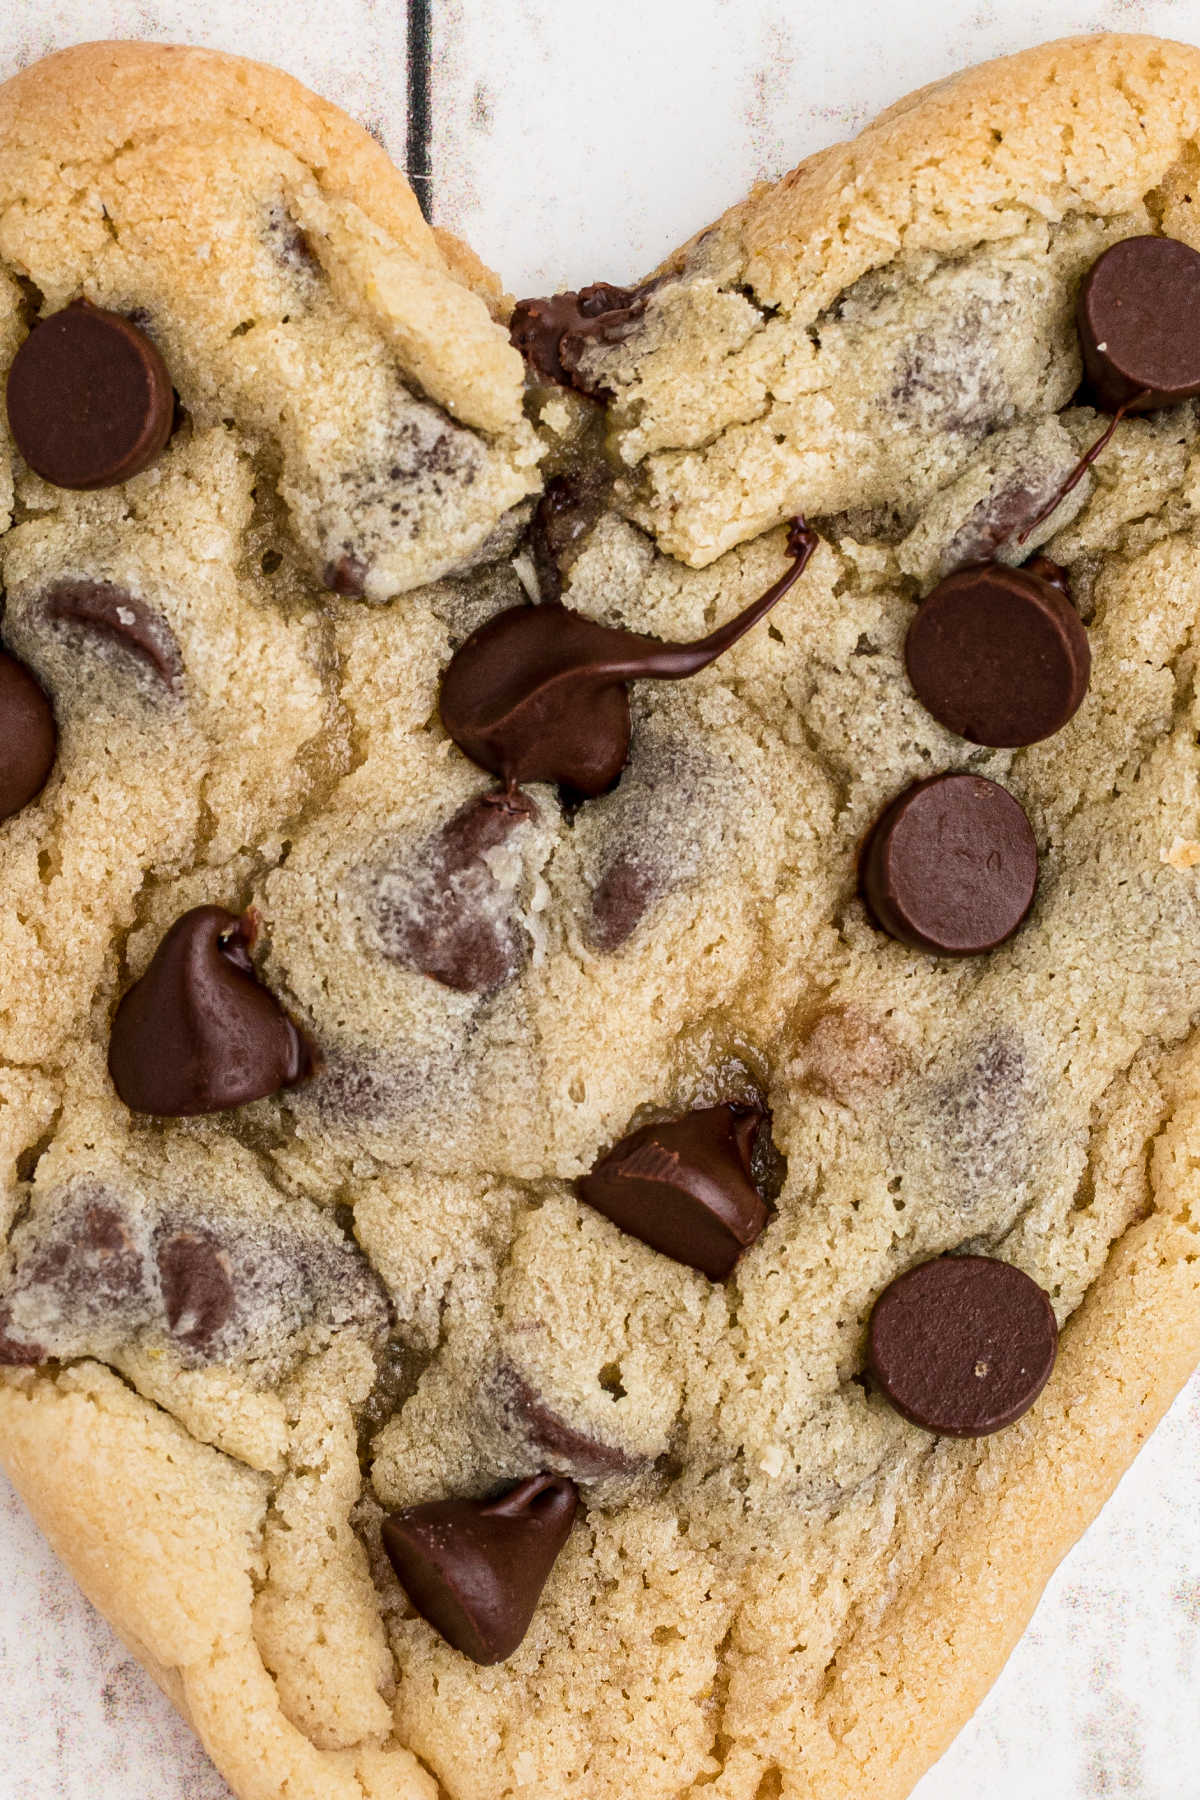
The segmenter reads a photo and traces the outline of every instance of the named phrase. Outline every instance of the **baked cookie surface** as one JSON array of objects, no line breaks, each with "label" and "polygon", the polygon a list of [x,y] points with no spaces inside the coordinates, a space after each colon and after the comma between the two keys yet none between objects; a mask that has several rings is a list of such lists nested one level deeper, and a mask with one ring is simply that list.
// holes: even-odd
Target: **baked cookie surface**
[{"label": "baked cookie surface", "polygon": [[[728,214],[631,295],[611,291],[523,368],[486,275],[426,230],[401,179],[366,135],[279,74],[202,52],[97,44],[49,59],[0,90],[0,227],[5,360],[80,299],[130,322],[162,355],[177,401],[166,444],[139,473],[94,489],[56,486],[4,441],[3,646],[50,697],[59,745],[46,785],[0,825],[0,1117],[9,1247],[0,1298],[0,1456],[85,1588],[182,1708],[240,1797],[902,1797],[994,1677],[1055,1562],[1097,1508],[1200,1352],[1195,1165],[1200,1153],[1200,760],[1193,641],[1200,601],[1196,400],[1123,417],[1089,471],[1053,502],[1111,416],[1086,386],[1074,311],[1081,281],[1111,245],[1150,235],[1200,248],[1193,210],[1200,52],[1147,39],[1102,37],[1050,46],[938,85]],[[692,645],[790,579],[768,616],[685,681],[631,680],[628,753],[616,782],[493,777],[444,728],[446,668],[531,596],[611,632]],[[918,607],[963,568],[1020,566],[1042,551],[1063,574],[1091,668],[1048,735],[989,747],[938,722],[910,679],[905,642]],[[994,1436],[919,1416],[871,1313],[899,1276],[948,1255],[1031,1277],[1064,1333],[1053,1375]],[[945,775],[1003,789],[1030,822],[1037,890],[994,947],[952,956],[944,919],[901,942],[863,901],[864,844],[896,798]],[[430,1625],[389,1524],[430,1503],[481,1501],[539,1478],[578,1499],[527,1629],[502,1659],[465,1655]],[[623,1225],[605,1174],[631,1134],[721,1113],[702,1158],[742,1207],[714,1249],[708,1200],[653,1242]],[[258,1084],[213,1096],[172,1061],[179,1001],[244,1025]],[[819,541],[800,556],[785,523],[802,511]]]}]

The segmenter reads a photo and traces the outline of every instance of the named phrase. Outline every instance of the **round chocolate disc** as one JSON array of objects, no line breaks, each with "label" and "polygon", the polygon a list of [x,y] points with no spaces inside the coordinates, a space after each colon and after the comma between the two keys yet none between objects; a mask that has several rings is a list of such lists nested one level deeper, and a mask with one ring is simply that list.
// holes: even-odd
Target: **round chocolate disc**
[{"label": "round chocolate disc", "polygon": [[175,408],[171,380],[160,353],[148,337],[124,317],[79,301],[39,322],[20,347],[10,368],[7,385],[7,411],[11,431],[21,455],[35,472],[58,487],[89,490],[119,484],[146,468],[161,453],[171,433]]},{"label": "round chocolate disc", "polygon": [[868,1328],[868,1362],[871,1375],[893,1407],[910,1421],[936,1433],[959,1437],[982,1437],[1013,1423],[1031,1407],[1047,1382],[1055,1362],[1058,1335],[1054,1312],[1046,1294],[1024,1271],[997,1259],[973,1255],[941,1257],[918,1265],[893,1281],[876,1300]]},{"label": "round chocolate disc", "polygon": [[58,734],[50,702],[29,668],[10,655],[0,651],[0,819],[6,819],[21,810],[41,791],[54,765]]},{"label": "round chocolate disc", "polygon": [[1147,411],[1200,395],[1200,254],[1176,239],[1143,235],[1120,240],[1098,258],[1082,282],[1077,305],[1077,322],[1084,361],[1095,399],[1104,410]]},{"label": "round chocolate disc", "polygon": [[988,563],[955,572],[934,588],[915,614],[906,638],[905,659],[910,680],[922,704],[944,727],[973,742],[994,747],[1018,747],[1038,742],[1062,728],[1078,708],[1087,690],[1091,660],[1087,632],[1065,593],[1032,571]]},{"label": "round chocolate disc", "polygon": [[914,784],[887,807],[873,826],[861,856],[861,883],[868,906],[881,927],[901,942],[947,955],[972,955],[992,949],[1015,931],[1032,905],[1037,876],[1037,850],[1032,830],[1021,806],[1005,789],[984,778],[967,774],[944,774]]}]

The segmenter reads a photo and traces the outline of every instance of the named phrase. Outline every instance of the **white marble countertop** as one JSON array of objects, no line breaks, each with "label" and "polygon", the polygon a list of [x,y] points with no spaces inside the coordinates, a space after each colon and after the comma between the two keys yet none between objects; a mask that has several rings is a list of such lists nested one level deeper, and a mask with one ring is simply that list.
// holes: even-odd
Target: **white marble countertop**
[{"label": "white marble countertop", "polygon": [[[610,0],[598,7],[571,0],[432,0],[432,196],[436,221],[460,231],[517,293],[597,279],[634,279],[761,177],[776,175],[911,89],[965,64],[1061,34],[1105,28],[1154,31],[1200,43],[1200,0],[948,0],[844,0],[824,6],[792,0]],[[1194,1380],[1096,1523],[1061,1568],[1000,1682],[951,1750],[919,1786],[916,1800],[1194,1800],[1199,1794],[1197,1682],[1200,1671],[1200,1378]],[[0,1481],[0,1800],[227,1800],[228,1791],[181,1722],[60,1569],[7,1486]],[[0,10],[0,76],[60,45],[108,35],[199,42],[278,62],[373,127],[401,162],[406,148],[406,15],[399,0],[60,0],[49,10],[10,0]]]}]

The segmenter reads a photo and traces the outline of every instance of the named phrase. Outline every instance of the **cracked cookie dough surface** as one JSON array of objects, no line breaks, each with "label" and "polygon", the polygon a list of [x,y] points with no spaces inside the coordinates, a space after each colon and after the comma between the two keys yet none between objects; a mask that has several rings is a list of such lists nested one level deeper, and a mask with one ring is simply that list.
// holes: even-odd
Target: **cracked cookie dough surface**
[{"label": "cracked cookie dough surface", "polygon": [[[7,360],[37,319],[80,298],[131,316],[165,356],[180,403],[169,447],[143,474],[91,493],[52,488],[4,442],[3,638],[52,698],[59,756],[43,793],[0,827],[0,1146],[8,1237],[0,1304],[0,1454],[54,1544],[194,1726],[242,1800],[657,1800],[900,1799],[973,1707],[1021,1629],[1053,1564],[1103,1500],[1200,1350],[1200,847],[1196,626],[1200,611],[1200,412],[1193,401],[1122,422],[1086,478],[1017,546],[1105,421],[1086,403],[1071,313],[1080,276],[1109,244],[1148,231],[1192,241],[1200,53],[1142,38],[1052,45],[939,85],[735,210],[673,259],[620,332],[592,334],[575,360],[595,403],[526,384],[488,277],[426,230],[401,179],[357,128],[274,72],[199,52],[91,45],[41,64],[0,91],[0,251]],[[782,519],[805,510],[822,543],[769,618],[687,683],[635,682],[629,762],[614,789],[589,801],[537,781],[504,804],[439,723],[440,677],[467,636],[533,590],[607,626],[691,642],[745,608],[787,570]],[[318,1052],[313,1079],[227,1112],[156,1120],[124,1107],[105,1071],[112,1012],[181,914],[205,905],[240,913],[256,972]],[[1091,689],[1057,735],[1022,750],[981,749],[937,725],[906,681],[902,646],[917,601],[954,568],[1040,549],[1063,567],[1091,643]],[[1019,1423],[979,1442],[933,1436],[897,1415],[863,1373],[867,1315],[895,1275],[949,1250],[1003,1258],[1046,1290],[1064,1335],[1055,1375]],[[857,853],[873,820],[910,783],[951,770],[991,779],[1021,801],[1038,842],[1038,895],[1021,930],[986,957],[940,958],[882,935],[857,894]],[[504,1664],[482,1669],[440,1640],[405,1597],[383,1547],[385,1515],[446,1496],[477,1497],[544,1471],[571,1480],[584,1501],[522,1644]],[[725,1283],[663,1255],[581,1202],[573,1183],[642,1123],[725,1103],[770,1109],[751,1170],[770,1217]],[[526,534],[541,458],[570,482],[556,531]]]}]

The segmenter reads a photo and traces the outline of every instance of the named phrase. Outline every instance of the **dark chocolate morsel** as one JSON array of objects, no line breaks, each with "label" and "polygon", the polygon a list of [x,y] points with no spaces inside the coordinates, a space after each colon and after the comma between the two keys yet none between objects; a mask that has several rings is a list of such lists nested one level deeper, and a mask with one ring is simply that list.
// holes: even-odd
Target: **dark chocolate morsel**
[{"label": "dark chocolate morsel", "polygon": [[555,602],[561,597],[563,572],[573,560],[602,514],[611,482],[611,476],[583,469],[577,474],[556,476],[549,481],[535,511],[529,533],[531,553],[537,577],[540,597],[543,603]]},{"label": "dark chocolate morsel", "polygon": [[418,1612],[454,1648],[482,1666],[499,1663],[511,1656],[524,1638],[550,1571],[570,1532],[578,1504],[578,1490],[566,1477],[543,1474],[529,1478],[492,1501],[451,1499],[408,1508],[387,1518],[382,1525],[383,1544],[398,1578]]},{"label": "dark chocolate morsel", "polygon": [[611,953],[628,940],[657,896],[660,880],[646,863],[633,855],[621,853],[609,864],[592,894],[589,937],[590,944],[599,951]]},{"label": "dark chocolate morsel", "polygon": [[57,731],[52,706],[32,672],[12,655],[0,651],[0,819],[9,818],[25,807],[44,787],[56,759]]},{"label": "dark chocolate morsel", "polygon": [[365,582],[368,571],[367,565],[358,557],[346,552],[326,565],[323,574],[323,581],[326,588],[348,597],[361,597],[365,591]]},{"label": "dark chocolate morsel", "polygon": [[169,373],[155,345],[136,325],[121,315],[78,301],[38,323],[16,353],[7,378],[8,421],[19,451],[36,473],[59,488],[92,489],[119,484],[148,467],[166,446],[174,422],[174,398]]},{"label": "dark chocolate morsel", "polygon": [[1015,931],[1032,905],[1037,879],[1037,850],[1032,830],[1021,806],[1005,789],[981,776],[945,773],[914,784],[885,809],[870,832],[861,857],[861,883],[867,903],[879,926],[903,943],[947,955],[971,955],[995,948]]},{"label": "dark chocolate morsel", "polygon": [[793,522],[786,547],[793,566],[763,596],[713,633],[693,644],[675,644],[600,624],[558,604],[508,608],[472,633],[455,654],[444,675],[439,704],[445,730],[473,762],[503,779],[509,789],[536,780],[562,783],[585,797],[600,794],[612,785],[627,761],[631,725],[626,683],[632,679],[682,679],[710,665],[773,607],[802,572],[819,541],[799,518]]},{"label": "dark chocolate morsel", "polygon": [[142,660],[169,687],[176,688],[184,670],[178,642],[164,619],[144,602],[115,583],[67,577],[53,583],[41,595],[41,606],[47,620],[78,626],[97,633]]},{"label": "dark chocolate morsel", "polygon": [[192,1350],[206,1350],[233,1312],[235,1298],[230,1259],[212,1234],[193,1230],[177,1230],[157,1244],[156,1260],[167,1324],[171,1333]]},{"label": "dark chocolate morsel", "polygon": [[869,1372],[890,1403],[910,1421],[936,1433],[959,1437],[982,1437],[1012,1424],[1032,1406],[1052,1373],[1057,1351],[1057,1324],[1048,1296],[1029,1276],[1013,1265],[986,1256],[945,1256],[920,1264],[894,1280],[875,1301],[868,1332]]},{"label": "dark chocolate morsel", "polygon": [[303,1081],[314,1071],[312,1047],[272,994],[257,978],[248,952],[255,934],[252,915],[240,917],[216,906],[200,906],[184,914],[167,932],[144,974],[121,999],[112,1022],[108,1067],[118,1094],[131,1110],[163,1116],[183,1116],[228,1110]]},{"label": "dark chocolate morsel", "polygon": [[936,586],[920,606],[908,629],[905,650],[906,669],[919,700],[943,726],[974,743],[999,747],[1018,747],[1038,742],[1062,728],[1077,710],[1087,690],[1091,661],[1087,632],[1061,587],[1046,580],[1032,567],[1012,569],[997,563],[985,563],[953,573]]},{"label": "dark chocolate morsel", "polygon": [[11,1336],[11,1316],[7,1307],[0,1307],[0,1366],[35,1366],[47,1360],[47,1352],[42,1346]]},{"label": "dark chocolate morsel", "polygon": [[654,281],[630,290],[603,283],[543,298],[518,300],[510,321],[510,339],[532,368],[544,380],[567,386],[596,399],[602,393],[583,378],[578,360],[590,341],[613,345],[628,336],[644,313],[647,300],[659,283]]},{"label": "dark chocolate morsel", "polygon": [[1081,348],[1092,395],[1103,411],[1148,411],[1200,395],[1200,253],[1178,240],[1141,234],[1119,241],[1101,254],[1085,276],[1079,292],[1076,313]]},{"label": "dark chocolate morsel", "polygon": [[604,1442],[578,1428],[546,1402],[506,1357],[500,1360],[484,1397],[491,1415],[501,1417],[523,1448],[532,1449],[545,1468],[582,1481],[602,1480],[611,1476],[636,1474],[646,1467],[646,1459]]},{"label": "dark chocolate morsel", "polygon": [[396,896],[381,895],[376,908],[377,922],[386,956],[437,980],[456,991],[489,994],[503,986],[517,971],[525,949],[522,935],[505,908],[497,904],[499,887],[485,860],[489,852],[504,844],[514,829],[536,817],[536,808],[526,794],[495,792],[462,807],[424,847],[424,867]]},{"label": "dark chocolate morsel", "polygon": [[754,1145],[766,1115],[760,1106],[724,1103],[634,1131],[599,1159],[590,1174],[576,1181],[578,1196],[632,1236],[717,1281],[727,1279],[741,1254],[759,1237],[769,1215],[750,1174]]}]

